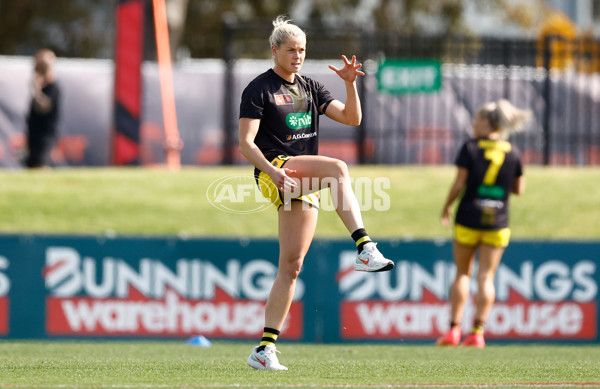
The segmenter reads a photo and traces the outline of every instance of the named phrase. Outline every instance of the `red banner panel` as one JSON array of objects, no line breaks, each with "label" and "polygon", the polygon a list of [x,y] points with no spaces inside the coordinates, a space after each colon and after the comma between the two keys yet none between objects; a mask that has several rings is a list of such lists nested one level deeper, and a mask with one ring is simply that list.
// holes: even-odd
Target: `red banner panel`
[{"label": "red banner panel", "polygon": [[112,163],[118,165],[138,164],[140,155],[140,132],[142,97],[142,83],[141,66],[144,54],[144,32],[145,4],[144,0],[123,0],[118,2],[116,18],[115,67],[115,76],[114,97],[115,101],[114,124],[114,131],[112,143]]},{"label": "red banner panel", "polygon": [[0,297],[0,335],[8,335],[9,331],[9,302],[8,298],[4,297]]}]

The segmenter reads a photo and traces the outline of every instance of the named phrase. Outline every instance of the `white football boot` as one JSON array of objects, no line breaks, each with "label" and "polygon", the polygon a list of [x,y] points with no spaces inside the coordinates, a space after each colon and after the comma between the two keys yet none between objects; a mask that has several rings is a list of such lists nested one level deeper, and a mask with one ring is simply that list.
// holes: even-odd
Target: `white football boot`
[{"label": "white football boot", "polygon": [[373,242],[369,242],[363,246],[363,250],[359,253],[357,255],[356,261],[354,265],[354,270],[358,271],[375,272],[387,271],[392,270],[394,266],[394,262],[384,257],[376,247],[377,244]]},{"label": "white football boot", "polygon": [[267,345],[263,351],[257,352],[258,346],[254,348],[251,354],[248,358],[247,362],[249,366],[256,369],[269,370],[288,370],[288,368],[280,364],[277,357],[276,352],[280,352],[275,348],[277,347],[271,345]]}]

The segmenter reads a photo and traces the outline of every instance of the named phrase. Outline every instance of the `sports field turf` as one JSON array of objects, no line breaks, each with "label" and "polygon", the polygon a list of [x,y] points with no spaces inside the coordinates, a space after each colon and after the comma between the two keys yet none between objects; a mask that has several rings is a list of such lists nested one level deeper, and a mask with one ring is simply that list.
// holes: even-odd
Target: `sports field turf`
[{"label": "sports field turf", "polygon": [[[280,361],[291,369],[286,372],[255,371],[246,365],[246,359],[255,342],[214,342],[210,349],[186,345],[184,340],[75,342],[71,341],[0,341],[0,388],[60,388],[283,387],[301,388],[330,387],[545,387],[600,387],[600,345],[522,345],[490,343],[485,349],[439,348],[429,344],[354,344],[318,345],[287,343],[283,338],[279,343]],[[49,171],[0,170],[0,233],[84,234],[163,235],[276,237],[276,214],[272,209],[245,215],[226,213],[210,205],[205,196],[210,183],[226,175],[251,175],[251,167],[187,168],[175,173],[160,169],[60,169]],[[600,240],[600,221],[598,203],[600,196],[600,169],[527,167],[526,172],[528,183],[526,194],[512,200],[513,239]],[[440,208],[455,172],[452,167],[351,166],[352,177],[387,177],[390,181],[390,209],[384,212],[370,210],[362,213],[370,234],[376,238],[415,237],[425,239],[450,236],[450,231],[439,225]],[[349,237],[334,212],[325,210],[320,213],[316,237],[325,238]]]},{"label": "sports field turf", "polygon": [[454,348],[442,348],[427,344],[416,345],[398,344],[382,345],[360,344],[326,345],[298,344],[281,342],[279,360],[289,367],[289,372],[256,371],[246,365],[246,359],[254,343],[244,342],[215,342],[208,348],[187,345],[184,340],[176,341],[144,342],[0,342],[0,387],[21,388],[110,388],[265,387],[317,388],[322,387],[538,387],[600,387],[600,346],[514,345],[490,345],[484,349]]},{"label": "sports field turf", "polygon": [[[106,232],[129,235],[133,234],[205,236],[275,237],[277,233],[276,212],[271,208],[248,214],[227,213],[212,206],[207,199],[207,192],[212,182],[227,176],[244,176],[252,186],[252,169],[248,166],[230,167],[185,168],[177,173],[161,169],[59,169],[48,171],[0,170],[0,233],[51,233],[102,234]],[[600,240],[600,222],[598,200],[600,196],[600,168],[550,168],[526,167],[527,188],[525,194],[511,199],[511,214],[513,239],[541,239]],[[382,166],[351,166],[351,174],[354,179],[374,180],[384,178],[389,181],[389,209],[379,212],[367,201],[368,210],[362,210],[367,231],[376,239],[389,238],[450,238],[450,229],[440,226],[439,217],[442,204],[455,173],[454,167]],[[348,233],[334,211],[323,208],[320,214],[316,238],[348,238]],[[323,192],[323,200],[327,202],[327,192]]]}]

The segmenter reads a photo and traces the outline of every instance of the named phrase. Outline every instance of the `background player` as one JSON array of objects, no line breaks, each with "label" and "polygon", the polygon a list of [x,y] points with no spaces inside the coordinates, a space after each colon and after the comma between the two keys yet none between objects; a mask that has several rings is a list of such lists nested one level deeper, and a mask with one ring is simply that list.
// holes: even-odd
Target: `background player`
[{"label": "background player", "polygon": [[509,219],[509,197],[511,193],[522,194],[525,186],[520,157],[513,146],[506,140],[511,133],[522,130],[524,121],[531,116],[531,112],[518,109],[505,99],[483,105],[476,114],[473,122],[474,138],[469,140],[463,145],[455,162],[458,169],[456,177],[450,189],[442,209],[441,220],[443,225],[448,226],[451,215],[451,205],[464,190],[455,218],[454,241],[454,259],[456,266],[456,276],[450,292],[451,311],[450,330],[437,340],[438,345],[459,345],[461,337],[460,323],[463,313],[464,306],[469,296],[470,280],[476,253],[478,251],[476,310],[472,332],[463,340],[462,345],[483,348],[485,344],[483,329],[484,324],[494,303],[495,293],[494,281],[495,273],[510,238]]}]

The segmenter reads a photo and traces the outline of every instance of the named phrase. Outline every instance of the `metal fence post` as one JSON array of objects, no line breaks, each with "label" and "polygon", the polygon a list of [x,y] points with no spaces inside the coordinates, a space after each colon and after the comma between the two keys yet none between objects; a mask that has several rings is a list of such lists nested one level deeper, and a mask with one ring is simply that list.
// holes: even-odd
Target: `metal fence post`
[{"label": "metal fence post", "polygon": [[551,145],[550,116],[551,114],[551,82],[550,78],[551,62],[551,58],[552,54],[550,48],[552,42],[555,36],[548,36],[545,41],[545,44],[543,56],[543,65],[546,72],[546,77],[544,82],[543,95],[545,106],[542,125],[544,134],[543,143],[543,161],[544,165],[550,165]]},{"label": "metal fence post", "polygon": [[510,67],[511,62],[510,53],[511,55],[510,45],[513,41],[503,40],[501,44],[502,44],[502,51],[503,61],[502,65],[505,65],[505,70],[503,88],[504,88],[503,93],[503,97],[508,100],[511,101],[510,90]]},{"label": "metal fence post", "polygon": [[[366,116],[369,110],[364,108],[369,106],[368,105],[366,89],[366,77],[369,77],[364,68],[360,70],[365,71],[365,77],[358,79],[358,89],[359,99],[363,108],[362,111],[363,114],[362,119],[357,131],[356,140],[356,147],[358,154],[358,161],[360,165],[366,164],[366,141],[367,123]],[[364,61],[370,56],[369,45],[370,37],[368,32],[361,30],[361,51],[360,55],[361,61],[364,66]]]},{"label": "metal fence post", "polygon": [[233,46],[234,31],[237,21],[235,17],[231,14],[226,13],[223,17],[223,58],[225,66],[223,85],[223,121],[224,139],[222,164],[226,165],[230,165],[234,163],[235,125],[233,114],[233,99],[235,82],[233,68],[235,63],[234,59]]}]

